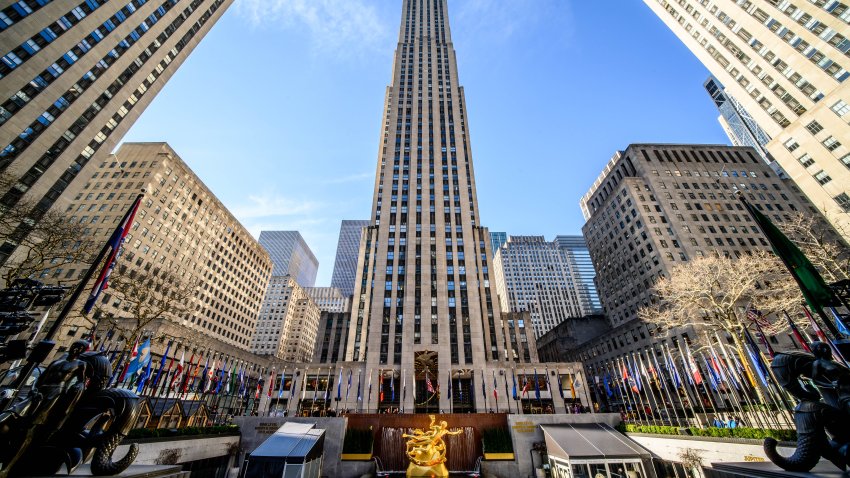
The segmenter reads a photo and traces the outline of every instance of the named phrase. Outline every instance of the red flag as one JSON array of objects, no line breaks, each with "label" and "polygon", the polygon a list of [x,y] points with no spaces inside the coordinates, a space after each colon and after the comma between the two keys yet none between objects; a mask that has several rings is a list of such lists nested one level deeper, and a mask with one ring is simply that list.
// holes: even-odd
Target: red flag
[{"label": "red flag", "polygon": [[379,403],[383,401],[384,399],[383,377],[383,373],[381,370],[379,373]]},{"label": "red flag", "polygon": [[805,351],[811,353],[811,350],[807,342],[803,337],[796,325],[793,321],[791,317],[786,313],[788,312],[783,312],[785,315],[788,322],[793,335],[797,341]]}]

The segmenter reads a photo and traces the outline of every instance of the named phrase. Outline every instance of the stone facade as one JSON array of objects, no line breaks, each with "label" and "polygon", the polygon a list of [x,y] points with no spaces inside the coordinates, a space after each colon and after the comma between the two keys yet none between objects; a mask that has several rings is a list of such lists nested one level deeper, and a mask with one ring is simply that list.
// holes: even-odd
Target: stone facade
[{"label": "stone facade", "polygon": [[259,315],[251,347],[252,352],[261,355],[270,355],[277,359],[297,363],[309,362],[313,357],[321,312],[319,308],[304,288],[300,286],[293,276],[272,276]]}]

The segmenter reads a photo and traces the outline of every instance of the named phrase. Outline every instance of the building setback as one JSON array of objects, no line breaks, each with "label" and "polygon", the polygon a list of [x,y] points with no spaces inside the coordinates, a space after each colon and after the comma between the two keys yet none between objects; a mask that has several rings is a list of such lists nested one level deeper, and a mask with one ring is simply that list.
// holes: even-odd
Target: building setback
[{"label": "building setback", "polygon": [[535,338],[539,338],[553,327],[567,319],[584,315],[581,302],[576,267],[569,255],[554,242],[547,241],[541,236],[510,236],[496,253],[494,261],[494,271],[497,290],[503,311],[529,312]]},{"label": "building setback", "polygon": [[[272,268],[268,255],[251,235],[225,207],[167,143],[124,143],[115,154],[92,167],[85,181],[72,193],[65,211],[68,219],[86,225],[84,232],[96,244],[104,244],[140,192],[146,191],[131,229],[127,236],[113,276],[128,274],[133,270],[166,272],[186,283],[197,281],[199,285],[184,316],[168,315],[146,326],[145,330],[154,336],[169,337],[187,346],[220,353],[219,357],[258,361],[249,352],[257,318]],[[120,291],[108,287],[101,295],[100,304],[104,317],[111,317],[118,322],[118,331],[128,331],[133,320],[119,305],[121,301],[132,301],[132,297],[120,297]],[[68,342],[81,338],[91,327],[87,319],[70,316],[59,335]],[[41,280],[73,281],[83,274],[88,264],[43,271]],[[106,319],[99,326],[101,338],[110,327]],[[164,346],[158,340],[154,345],[154,353],[163,353]]]},{"label": "building setback", "polygon": [[845,241],[850,240],[850,88],[849,28],[850,10],[847,4],[837,1],[816,1],[794,0],[779,2],[758,2],[731,0],[699,1],[643,0],[652,10],[698,58],[771,138],[766,148],[788,175],[844,237]]},{"label": "building setback", "polygon": [[346,312],[350,310],[350,297],[343,294],[341,290],[334,287],[310,287],[304,290],[310,296],[321,311],[336,312]]},{"label": "building setback", "polygon": [[278,276],[290,275],[303,287],[314,287],[319,264],[315,256],[301,235],[298,231],[260,231],[259,244],[268,251],[274,265],[273,275]]},{"label": "building setback", "polygon": [[304,288],[291,276],[272,276],[263,303],[251,345],[251,350],[258,355],[272,355],[275,359],[288,362],[303,363],[311,361],[313,356],[319,324],[320,310]]},{"label": "building setback", "polygon": [[595,282],[596,272],[593,265],[587,245],[583,236],[579,235],[560,235],[555,238],[554,242],[563,250],[567,253],[574,267],[576,274],[575,280],[579,294],[579,298],[582,310],[588,314],[597,315],[602,314],[602,309]]},{"label": "building setback", "polygon": [[[651,304],[653,284],[662,277],[667,277],[674,266],[711,254],[736,257],[759,250],[770,251],[769,244],[735,195],[738,190],[756,207],[777,223],[790,219],[794,213],[813,214],[818,213],[794,184],[777,176],[752,148],[715,145],[686,145],[632,144],[624,151],[617,152],[581,201],[581,207],[587,221],[583,230],[597,274],[601,303],[613,330],[585,344],[572,357],[586,360],[585,366],[592,366],[604,359],[648,346],[657,331],[650,331],[637,317],[638,308]],[[694,336],[693,328],[689,327],[683,330],[669,331],[671,335]]]},{"label": "building setback", "polygon": [[360,248],[360,241],[362,228],[370,226],[369,220],[343,220],[341,224],[335,260],[334,267],[332,275],[331,286],[337,288],[346,296],[352,296],[354,289],[354,284],[356,280],[357,264]]},{"label": "building setback", "polygon": [[[0,191],[0,207],[12,207],[23,198],[36,204],[29,217],[36,222],[52,207],[66,209],[69,195],[63,193],[82,178],[88,178],[109,155],[129,128],[229,6],[233,0],[178,0],[156,1],[129,0],[118,2],[22,2],[3,8],[3,50],[0,69],[0,171],[17,181],[9,190]],[[0,266],[5,263],[18,244],[10,240],[0,245]],[[29,229],[23,223],[14,233],[19,236],[25,236]]]}]

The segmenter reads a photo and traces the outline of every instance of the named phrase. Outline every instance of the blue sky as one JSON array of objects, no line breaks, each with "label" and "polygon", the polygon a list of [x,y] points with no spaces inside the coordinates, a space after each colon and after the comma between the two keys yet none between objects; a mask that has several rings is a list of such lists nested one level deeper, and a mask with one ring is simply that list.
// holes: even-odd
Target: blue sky
[{"label": "blue sky", "polygon": [[[390,80],[392,56],[397,40],[401,0],[236,0],[125,137],[124,141],[167,141],[256,237],[261,230],[300,230],[321,263],[316,285],[330,284],[340,220],[369,218],[385,89]],[[638,142],[729,143],[716,121],[717,113],[701,85],[709,73],[640,0],[605,2],[573,0],[449,0],[449,15],[459,66],[459,83],[465,87],[481,221],[489,229],[519,235],[579,234],[584,221],[577,203],[615,151]]]}]

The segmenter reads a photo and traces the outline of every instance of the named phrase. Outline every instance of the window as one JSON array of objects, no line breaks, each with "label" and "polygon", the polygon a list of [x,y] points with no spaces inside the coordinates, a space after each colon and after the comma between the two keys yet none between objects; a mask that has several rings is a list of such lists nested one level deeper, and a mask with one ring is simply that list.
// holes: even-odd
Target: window
[{"label": "window", "polygon": [[824,185],[829,182],[831,181],[831,177],[824,171],[822,170],[820,171],[814,175],[814,178],[820,183],[818,184]]},{"label": "window", "polygon": [[802,163],[804,167],[808,167],[814,164],[814,160],[806,153],[805,153],[799,158],[798,158],[801,163]]},{"label": "window", "polygon": [[842,193],[834,197],[834,199],[845,212],[850,212],[850,196],[846,193]]},{"label": "window", "polygon": [[850,153],[849,153],[845,155],[839,160],[847,167],[850,168]]},{"label": "window", "polygon": [[815,135],[821,131],[823,130],[823,128],[821,124],[816,121],[813,121],[806,125],[806,129],[813,135]]},{"label": "window", "polygon": [[791,138],[785,142],[784,145],[789,152],[793,152],[795,150],[799,147],[799,144],[792,138]]},{"label": "window", "polygon": [[831,108],[834,113],[839,116],[842,116],[850,112],[850,104],[842,100],[837,101]]},{"label": "window", "polygon": [[836,149],[841,146],[841,143],[832,136],[830,136],[823,141],[822,142],[823,146],[830,151],[834,151]]}]

